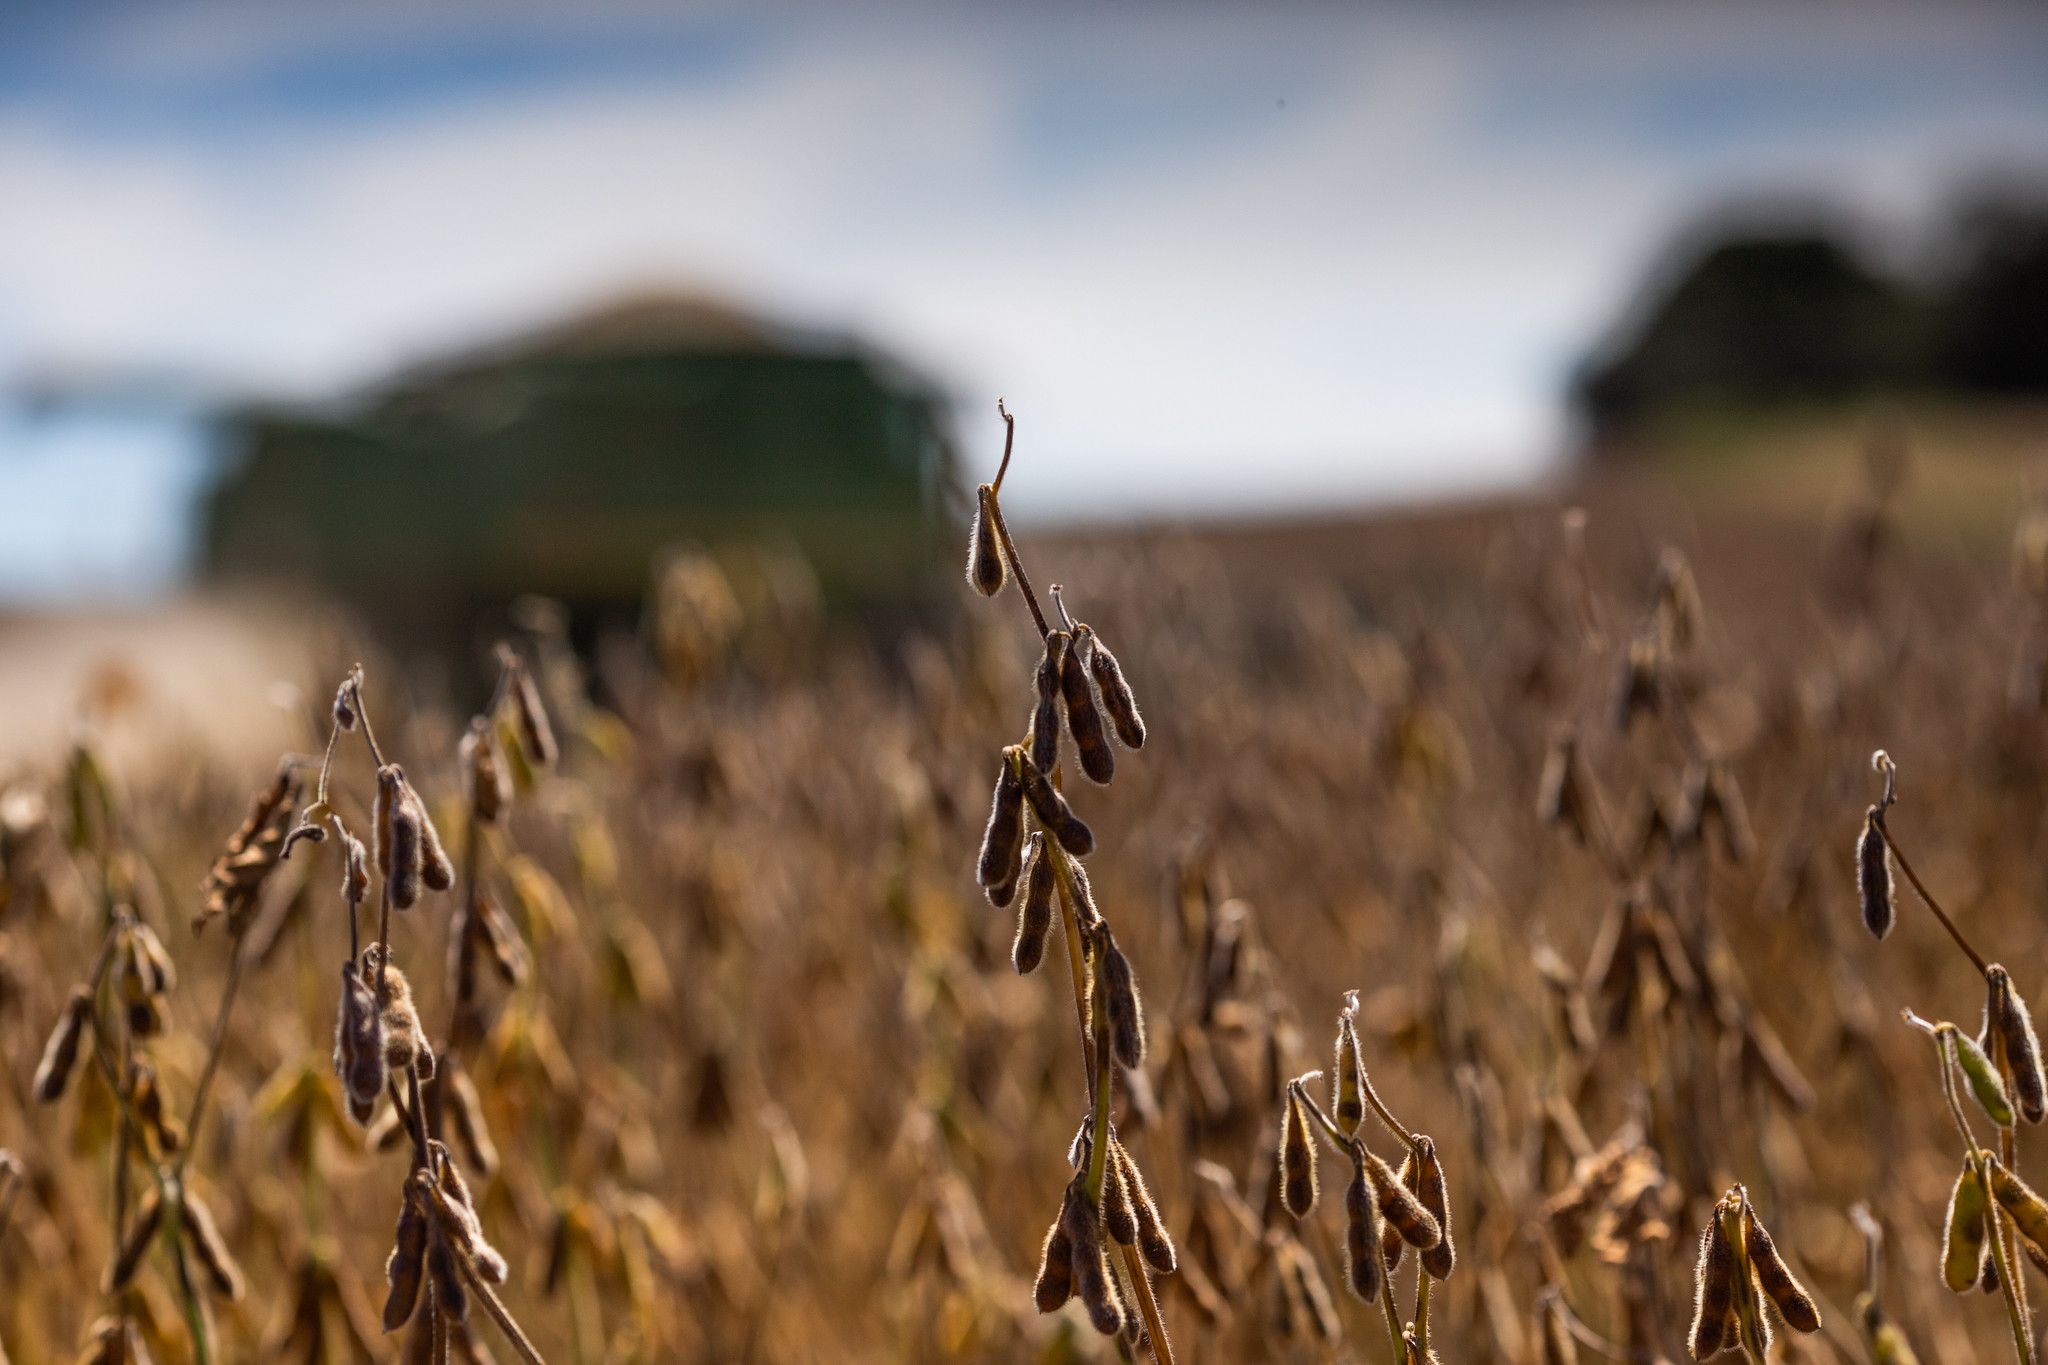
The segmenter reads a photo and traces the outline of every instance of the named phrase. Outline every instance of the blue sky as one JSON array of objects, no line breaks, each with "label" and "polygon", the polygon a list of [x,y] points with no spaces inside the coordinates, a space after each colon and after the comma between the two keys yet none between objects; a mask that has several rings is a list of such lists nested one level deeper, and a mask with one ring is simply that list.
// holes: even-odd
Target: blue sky
[{"label": "blue sky", "polygon": [[[1564,445],[1561,385],[1681,224],[1728,200],[1794,196],[1834,200],[1909,242],[1959,187],[1981,172],[2048,169],[2048,12],[1995,5],[1698,4],[676,6],[415,0],[80,3],[0,9],[0,376],[137,371],[194,394],[330,395],[414,359],[649,284],[707,289],[791,322],[854,332],[924,368],[956,396],[970,451],[993,444],[998,393],[1021,415],[1017,511],[1039,517],[1208,513],[1451,494],[1539,478]],[[166,425],[152,466],[148,424],[128,413],[43,422],[0,413],[0,598],[161,583],[183,553],[178,527],[203,471],[188,432]],[[134,506],[81,526],[80,486]]]}]

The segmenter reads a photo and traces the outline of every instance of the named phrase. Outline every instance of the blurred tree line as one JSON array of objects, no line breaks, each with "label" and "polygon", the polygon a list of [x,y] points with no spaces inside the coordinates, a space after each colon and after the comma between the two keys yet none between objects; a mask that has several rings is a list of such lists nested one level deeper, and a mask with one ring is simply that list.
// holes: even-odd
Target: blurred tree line
[{"label": "blurred tree line", "polygon": [[1916,270],[1882,266],[1849,226],[1817,222],[1699,230],[1689,233],[1648,281],[1613,336],[1588,359],[1573,380],[1573,402],[1590,427],[1594,452],[1623,452],[1644,422],[1676,407],[1701,404],[1757,404],[1926,391],[2006,395],[2048,395],[2048,194],[2005,193],[1977,197],[1955,214],[1931,263]]}]

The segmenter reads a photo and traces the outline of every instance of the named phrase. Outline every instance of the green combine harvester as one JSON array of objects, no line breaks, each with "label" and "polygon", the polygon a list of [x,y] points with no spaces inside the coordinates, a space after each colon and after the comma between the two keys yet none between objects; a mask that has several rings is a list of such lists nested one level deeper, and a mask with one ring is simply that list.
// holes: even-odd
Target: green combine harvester
[{"label": "green combine harvester", "polygon": [[894,615],[938,601],[951,567],[960,502],[941,400],[933,387],[877,355],[845,342],[784,333],[714,303],[665,297],[622,304],[515,343],[418,368],[354,400],[324,408],[244,407],[223,419],[231,461],[207,508],[202,561],[210,579],[301,583],[349,604],[396,644],[433,642],[525,593],[559,598],[584,620],[636,610],[666,556],[694,547],[722,560],[766,551],[785,565],[800,556],[827,612]]}]

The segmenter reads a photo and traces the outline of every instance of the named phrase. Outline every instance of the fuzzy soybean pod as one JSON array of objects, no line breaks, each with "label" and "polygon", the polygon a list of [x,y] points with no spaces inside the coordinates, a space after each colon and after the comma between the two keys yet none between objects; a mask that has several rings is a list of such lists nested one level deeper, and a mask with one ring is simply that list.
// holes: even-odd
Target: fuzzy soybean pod
[{"label": "fuzzy soybean pod", "polygon": [[1943,1249],[1943,1276],[1945,1284],[1955,1293],[1965,1293],[1979,1281],[1988,1250],[1986,1222],[1989,1198],[1981,1175],[1973,1163],[1966,1161],[1953,1187],[1948,1208]]},{"label": "fuzzy soybean pod", "polygon": [[1988,1117],[2000,1127],[2012,1127],[2015,1121],[2014,1112],[1996,1068],[1981,1046],[1973,1039],[1958,1030],[1951,1034],[1959,1062],[1975,1098]]},{"label": "fuzzy soybean pod", "polygon": [[426,888],[438,892],[448,891],[453,885],[455,873],[454,865],[447,853],[425,803],[416,790],[408,784],[407,795],[419,824],[421,841],[421,879]]},{"label": "fuzzy soybean pod", "polygon": [[38,1102],[48,1104],[61,1098],[77,1060],[83,1035],[91,1016],[93,998],[85,985],[75,985],[47,1041],[33,1081],[33,1093]]},{"label": "fuzzy soybean pod", "polygon": [[1357,992],[1347,992],[1345,1009],[1340,1012],[1333,1069],[1332,1111],[1335,1123],[1347,1135],[1355,1135],[1364,1120],[1365,1102],[1363,1097],[1364,1075],[1361,1050],[1354,1019],[1357,1003]]},{"label": "fuzzy soybean pod", "polygon": [[1064,1226],[1065,1208],[1063,1204],[1061,1217],[1053,1223],[1042,1246],[1041,1261],[1034,1287],[1034,1301],[1040,1313],[1052,1313],[1062,1307],[1072,1295],[1072,1242]]},{"label": "fuzzy soybean pod", "polygon": [[1068,854],[1076,858],[1087,857],[1095,851],[1095,840],[1091,828],[1075,814],[1062,795],[1051,783],[1045,771],[1033,763],[1030,755],[1019,752],[1023,793],[1038,821]]},{"label": "fuzzy soybean pod", "polygon": [[2012,1075],[2012,1091],[2020,1114],[2029,1124],[2040,1124],[2048,1114],[2048,1092],[2045,1088],[2040,1046],[2027,1006],[2003,967],[1994,963],[1985,969],[1987,984],[1987,1018],[2004,1044],[2006,1059]]},{"label": "fuzzy soybean pod", "polygon": [[[1399,1229],[1389,1224],[1383,1224],[1381,1235],[1381,1250],[1384,1269],[1391,1275],[1398,1267],[1408,1243]],[[1417,1156],[1411,1148],[1404,1158],[1398,1174],[1399,1184],[1410,1190],[1415,1189],[1417,1180]]]},{"label": "fuzzy soybean pod", "polygon": [[423,1280],[429,1228],[423,1200],[410,1179],[406,1187],[396,1228],[393,1248],[387,1259],[386,1270],[388,1292],[382,1320],[385,1332],[395,1331],[413,1317]]},{"label": "fuzzy soybean pod", "polygon": [[367,1124],[388,1077],[382,1012],[370,987],[363,980],[357,963],[353,960],[343,963],[341,999],[337,1024],[334,1060],[337,1073],[344,1083],[350,1116],[360,1125]]},{"label": "fuzzy soybean pod", "polygon": [[1440,1280],[1448,1279],[1455,1267],[1456,1258],[1445,1174],[1432,1139],[1424,1134],[1416,1138],[1416,1152],[1419,1157],[1418,1178],[1414,1189],[1419,1201],[1435,1220],[1441,1233],[1435,1244],[1422,1249],[1418,1254],[1423,1267],[1431,1277]]},{"label": "fuzzy soybean pod", "polygon": [[1376,1301],[1382,1275],[1381,1219],[1363,1161],[1354,1154],[1353,1173],[1344,1195],[1346,1222],[1346,1280],[1351,1291],[1363,1302],[1370,1304]]},{"label": "fuzzy soybean pod", "polygon": [[521,743],[533,765],[542,768],[553,768],[559,757],[559,748],[537,686],[529,670],[521,663],[516,667],[512,681],[512,690]]},{"label": "fuzzy soybean pod", "polygon": [[1096,784],[1110,784],[1114,774],[1114,753],[1094,697],[1088,671],[1080,656],[1089,632],[1086,626],[1077,626],[1061,665],[1061,687],[1070,735],[1074,742],[1082,772]]},{"label": "fuzzy soybean pod", "polygon": [[1313,1210],[1318,1194],[1316,1151],[1308,1129],[1308,1119],[1304,1105],[1290,1086],[1286,1100],[1279,1153],[1282,1182],[1282,1201],[1288,1212],[1298,1219],[1306,1218]]},{"label": "fuzzy soybean pod", "polygon": [[1373,1182],[1383,1218],[1410,1244],[1422,1249],[1433,1247],[1442,1239],[1443,1231],[1436,1219],[1412,1191],[1405,1187],[1383,1160],[1368,1151],[1364,1154],[1368,1178]]},{"label": "fuzzy soybean pod", "polygon": [[[1107,1262],[1098,1213],[1082,1191],[1075,1190],[1063,1208],[1062,1221],[1070,1243],[1070,1261],[1073,1290],[1087,1308],[1092,1325],[1104,1336],[1114,1336],[1121,1330],[1124,1318],[1122,1306],[1114,1288],[1113,1274]],[[1087,1178],[1084,1170],[1069,1183],[1071,1189]]]},{"label": "fuzzy soybean pod", "polygon": [[1105,1177],[1103,1185],[1103,1226],[1113,1242],[1121,1246],[1136,1246],[1138,1231],[1130,1191],[1121,1163],[1115,1159],[1115,1140],[1112,1134],[1112,1150],[1105,1166]]},{"label": "fuzzy soybean pod", "polygon": [[1024,896],[1020,907],[1017,934],[1013,948],[1013,966],[1019,975],[1029,974],[1042,962],[1055,908],[1056,876],[1051,857],[1045,850],[1043,832],[1032,831],[1025,857]]},{"label": "fuzzy soybean pod", "polygon": [[2023,1181],[1995,1158],[1987,1155],[1985,1159],[1989,1173],[1991,1193],[2012,1218],[2019,1231],[2038,1247],[2048,1252],[2048,1205]]},{"label": "fuzzy soybean pod", "polygon": [[1006,568],[1000,549],[995,525],[994,492],[991,485],[983,484],[977,490],[976,511],[971,529],[966,574],[969,584],[983,597],[992,597],[1000,591],[1006,579]]},{"label": "fuzzy soybean pod", "polygon": [[1143,748],[1147,729],[1117,658],[1093,631],[1089,667],[1118,738],[1125,746],[1134,750]]},{"label": "fuzzy soybean pod", "polygon": [[984,887],[996,886],[1007,881],[1014,884],[1023,846],[1023,812],[1024,790],[1015,759],[1019,752],[1013,747],[1005,749],[993,795],[991,811],[980,852],[977,873],[978,883]]},{"label": "fuzzy soybean pod", "polygon": [[1117,1061],[1129,1072],[1143,1067],[1145,1053],[1145,1032],[1142,1002],[1128,958],[1116,943],[1105,920],[1098,925],[1101,947],[1101,985],[1104,992],[1112,1045]]},{"label": "fuzzy soybean pod", "polygon": [[1803,1333],[1817,1332],[1820,1326],[1818,1310],[1812,1297],[1792,1273],[1778,1252],[1769,1233],[1755,1213],[1745,1205],[1744,1220],[1745,1251],[1758,1285],[1776,1306],[1787,1325]]},{"label": "fuzzy soybean pod", "polygon": [[1160,1274],[1173,1274],[1177,1268],[1176,1250],[1147,1185],[1137,1165],[1120,1142],[1113,1139],[1111,1158],[1120,1168],[1136,1222],[1137,1244],[1146,1261]]},{"label": "fuzzy soybean pod", "polygon": [[1701,1237],[1695,1284],[1695,1311],[1688,1339],[1695,1361],[1705,1361],[1734,1342],[1734,1301],[1737,1290],[1737,1268],[1734,1250],[1726,1236],[1718,1206],[1710,1216]]},{"label": "fuzzy soybean pod", "polygon": [[1060,727],[1061,675],[1071,642],[1068,633],[1061,631],[1050,631],[1045,637],[1043,653],[1035,675],[1036,699],[1032,724],[1030,754],[1032,761],[1041,773],[1050,774],[1058,763]]},{"label": "fuzzy soybean pod", "polygon": [[1859,889],[1865,926],[1880,941],[1888,935],[1895,921],[1894,885],[1888,843],[1879,822],[1880,808],[1871,806],[1866,817],[1866,824],[1857,846]]},{"label": "fuzzy soybean pod", "polygon": [[417,903],[421,889],[423,847],[419,811],[401,767],[388,763],[378,771],[378,860],[392,908],[407,910]]}]

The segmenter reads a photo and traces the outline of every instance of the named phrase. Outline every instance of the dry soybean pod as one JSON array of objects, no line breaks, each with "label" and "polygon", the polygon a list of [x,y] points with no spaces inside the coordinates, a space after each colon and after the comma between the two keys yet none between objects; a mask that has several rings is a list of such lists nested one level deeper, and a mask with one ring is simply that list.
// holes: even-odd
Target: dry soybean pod
[{"label": "dry soybean pod", "polygon": [[1030,756],[1018,750],[1020,777],[1024,794],[1039,822],[1068,854],[1076,858],[1087,857],[1095,851],[1095,841],[1092,831],[1072,810],[1060,792],[1054,788],[1045,771],[1033,763]]},{"label": "dry soybean pod", "polygon": [[1417,1135],[1414,1152],[1419,1158],[1418,1179],[1413,1187],[1420,1202],[1436,1221],[1441,1235],[1435,1244],[1422,1249],[1419,1254],[1422,1265],[1431,1277],[1440,1280],[1448,1279],[1455,1268],[1456,1258],[1445,1174],[1431,1138],[1425,1135]]},{"label": "dry soybean pod", "polygon": [[1042,960],[1054,913],[1056,877],[1051,858],[1044,849],[1044,834],[1040,831],[1032,831],[1025,856],[1024,895],[1020,908],[1017,934],[1013,949],[1013,966],[1019,975],[1027,974],[1036,969]]},{"label": "dry soybean pod", "polygon": [[1737,1266],[1734,1251],[1724,1232],[1718,1206],[1710,1216],[1701,1237],[1695,1280],[1695,1311],[1688,1338],[1695,1361],[1705,1361],[1732,1343],[1729,1329],[1734,1311]]},{"label": "dry soybean pod", "polygon": [[1888,935],[1895,921],[1895,895],[1889,848],[1881,823],[1882,808],[1873,806],[1867,812],[1865,829],[1859,838],[1857,848],[1859,889],[1865,926],[1880,941]]},{"label": "dry soybean pod", "polygon": [[1316,1151],[1309,1132],[1305,1107],[1290,1084],[1286,1099],[1279,1153],[1283,1204],[1296,1219],[1306,1218],[1313,1209],[1317,1199]]},{"label": "dry soybean pod", "polygon": [[1355,1015],[1358,1005],[1358,992],[1349,990],[1345,995],[1346,1004],[1340,1012],[1333,1068],[1332,1114],[1337,1127],[1347,1135],[1355,1135],[1364,1120],[1365,1110],[1362,1053],[1355,1025]]},{"label": "dry soybean pod", "polygon": [[1804,1334],[1819,1330],[1820,1320],[1817,1308],[1810,1294],[1792,1273],[1779,1254],[1769,1233],[1748,1203],[1745,1196],[1744,1215],[1745,1252],[1759,1286],[1775,1305],[1787,1325]]},{"label": "dry soybean pod", "polygon": [[1093,639],[1089,662],[1090,671],[1100,691],[1105,709],[1108,713],[1118,738],[1127,747],[1134,750],[1143,748],[1146,738],[1146,726],[1118,661],[1099,636],[1091,630]]},{"label": "dry soybean pod", "polygon": [[978,883],[986,888],[1007,882],[1014,883],[1020,863],[1023,840],[1022,812],[1024,791],[1016,760],[1020,752],[1013,746],[1005,749],[993,795],[991,811],[980,852],[977,873]]},{"label": "dry soybean pod", "polygon": [[2038,1247],[2048,1252],[2048,1205],[2019,1177],[2010,1171],[1994,1157],[1987,1154],[1984,1159],[1988,1168],[1992,1195],[2013,1219],[2018,1230]]},{"label": "dry soybean pod", "polygon": [[[1370,1304],[1376,1300],[1382,1276],[1382,1234],[1381,1219],[1362,1158],[1354,1151],[1352,1176],[1345,1189],[1344,1204],[1346,1219],[1346,1277],[1349,1288],[1363,1302]],[[1402,1244],[1396,1233],[1396,1246]]]},{"label": "dry soybean pod", "polygon": [[1120,1142],[1113,1138],[1111,1156],[1121,1171],[1137,1226],[1137,1244],[1146,1261],[1160,1274],[1173,1274],[1177,1268],[1176,1250],[1142,1174],[1134,1160]]},{"label": "dry soybean pod", "polygon": [[2004,1043],[2007,1063],[2011,1071],[2013,1095],[2021,1116],[2030,1124],[2040,1124],[2048,1114],[2048,1092],[2044,1092],[2044,1081],[2039,1042],[2028,1010],[2006,970],[1996,963],[1984,969],[1990,995],[1998,1002],[1993,1021]]},{"label": "dry soybean pod", "polygon": [[977,490],[976,508],[971,530],[966,574],[969,584],[983,597],[994,597],[1005,583],[1006,571],[994,526],[995,517],[992,506],[993,487],[984,483]]},{"label": "dry soybean pod", "polygon": [[1059,760],[1061,675],[1071,639],[1066,632],[1055,630],[1046,634],[1043,653],[1035,675],[1036,697],[1031,732],[1030,757],[1041,773],[1050,774]]},{"label": "dry soybean pod", "polygon": [[1087,669],[1079,657],[1090,634],[1086,625],[1076,626],[1061,667],[1061,689],[1065,706],[1069,733],[1074,742],[1081,769],[1088,779],[1098,784],[1110,784],[1114,774],[1114,753],[1096,704]]},{"label": "dry soybean pod", "polygon": [[33,1081],[33,1092],[38,1103],[53,1103],[62,1096],[76,1063],[83,1034],[91,1015],[92,997],[86,986],[75,984],[48,1039]]},{"label": "dry soybean pod", "polygon": [[1401,1183],[1392,1169],[1376,1155],[1367,1150],[1365,1160],[1368,1177],[1373,1183],[1383,1217],[1410,1244],[1422,1249],[1435,1246],[1442,1236],[1442,1230],[1434,1217],[1411,1190]]}]

